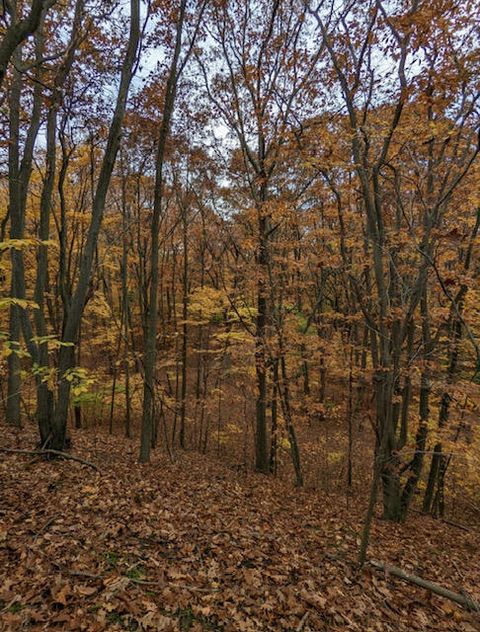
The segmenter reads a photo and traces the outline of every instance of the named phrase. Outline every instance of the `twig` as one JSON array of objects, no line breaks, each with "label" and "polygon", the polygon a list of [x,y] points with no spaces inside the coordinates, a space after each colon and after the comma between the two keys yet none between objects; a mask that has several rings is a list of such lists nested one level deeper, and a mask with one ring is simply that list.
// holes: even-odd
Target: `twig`
[{"label": "twig", "polygon": [[128,578],[132,583],[140,585],[151,586],[156,586],[163,587],[169,585],[175,588],[183,589],[195,592],[207,593],[207,594],[220,591],[220,588],[207,588],[192,586],[184,584],[175,584],[168,582],[164,580],[160,581],[154,581],[146,580],[138,578]]},{"label": "twig", "polygon": [[480,513],[480,507],[475,505],[467,500],[466,501],[467,505],[473,510],[479,513]]},{"label": "twig", "polygon": [[457,571],[458,574],[461,578],[463,582],[465,578],[464,575],[464,574],[460,568],[459,567],[458,563],[453,558],[450,560],[453,565]]},{"label": "twig", "polygon": [[300,622],[296,629],[296,632],[302,632],[303,629],[308,619],[310,613],[307,611],[305,613],[300,621]]},{"label": "twig", "polygon": [[22,598],[18,595],[15,595],[10,601],[6,603],[4,607],[0,610],[0,614],[4,613],[8,611],[9,611],[13,604],[20,601],[21,599]]},{"label": "twig", "polygon": [[218,588],[205,588],[186,585],[180,584],[175,584],[173,585],[175,588],[179,588],[187,590],[194,592],[197,592],[209,594],[211,593],[218,592],[221,590]]},{"label": "twig", "polygon": [[16,454],[37,455],[54,455],[67,460],[71,460],[75,461],[92,468],[98,472],[101,470],[97,467],[94,463],[64,452],[52,449],[26,450],[22,449],[0,448],[0,452]]},{"label": "twig", "polygon": [[466,532],[470,532],[471,530],[470,528],[466,526],[456,522],[446,519],[442,518],[442,522],[460,529]]},{"label": "twig", "polygon": [[67,572],[70,576],[89,579],[94,580],[104,580],[106,576],[104,575],[94,574],[86,572],[78,571],[74,571],[66,569],[62,569],[63,572]]},{"label": "twig", "polygon": [[[128,575],[123,575],[118,577],[127,579],[132,583],[138,585],[143,585],[150,588],[155,586],[162,587],[169,585],[173,587],[197,592],[208,593],[217,592],[221,589],[215,588],[206,588],[191,586],[183,584],[175,584],[164,581],[166,580],[159,581],[128,577]],[[71,576],[76,577],[85,578],[93,580],[105,580],[107,576],[102,574],[95,574],[87,572],[70,570],[67,568],[61,567],[61,571],[67,573]]]},{"label": "twig", "polygon": [[40,528],[35,534],[35,540],[45,531],[46,531],[51,524],[59,517],[59,513],[56,513],[47,520]]}]

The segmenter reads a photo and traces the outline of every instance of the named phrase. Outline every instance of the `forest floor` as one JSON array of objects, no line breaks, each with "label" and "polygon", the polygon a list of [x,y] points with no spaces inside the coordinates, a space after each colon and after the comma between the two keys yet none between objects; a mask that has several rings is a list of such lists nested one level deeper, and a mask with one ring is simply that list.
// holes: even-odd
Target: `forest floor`
[{"label": "forest floor", "polygon": [[[155,453],[151,465],[137,465],[137,444],[121,438],[78,431],[73,435],[73,454],[97,463],[100,472],[74,461],[40,461],[35,456],[0,453],[0,631],[41,630],[115,630],[260,632],[264,631],[403,631],[480,630],[480,614],[470,613],[437,596],[368,568],[359,574],[355,566],[365,502],[339,496],[311,490],[297,491],[290,483],[228,468],[212,457],[185,452],[172,464],[165,455]],[[471,526],[468,531],[413,513],[403,526],[375,520],[368,557],[396,565],[459,593],[463,588],[474,599],[480,600],[480,531]],[[2,428],[1,447],[34,448],[35,435],[23,432],[20,445],[11,431]]]}]

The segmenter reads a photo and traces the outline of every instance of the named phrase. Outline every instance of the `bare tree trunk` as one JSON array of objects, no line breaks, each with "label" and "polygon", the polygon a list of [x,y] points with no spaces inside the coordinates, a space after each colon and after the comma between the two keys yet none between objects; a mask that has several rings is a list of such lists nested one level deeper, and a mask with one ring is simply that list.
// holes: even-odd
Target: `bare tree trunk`
[{"label": "bare tree trunk", "polygon": [[188,316],[188,293],[189,289],[188,268],[188,236],[187,207],[182,208],[182,227],[183,249],[183,269],[182,290],[183,294],[182,301],[182,340],[181,363],[182,367],[181,386],[179,444],[182,449],[185,449],[185,438],[187,383],[187,377],[188,373],[187,368],[188,332],[188,326],[187,322]]},{"label": "bare tree trunk", "polygon": [[430,319],[428,305],[428,285],[425,283],[421,304],[423,355],[423,369],[421,377],[421,381],[419,407],[419,425],[416,436],[415,447],[415,452],[409,467],[410,474],[404,486],[401,499],[401,519],[405,520],[409,506],[421,475],[423,467],[426,443],[428,432],[430,386],[430,365],[433,346],[430,329]]},{"label": "bare tree trunk", "polygon": [[[52,196],[55,182],[56,166],[56,138],[58,113],[61,103],[63,86],[71,70],[78,45],[80,29],[84,6],[84,0],[77,0],[71,33],[66,55],[55,77],[52,93],[52,103],[47,114],[45,179],[42,190],[40,204],[40,219],[38,236],[42,243],[49,239],[50,233],[49,229],[50,223]],[[37,335],[40,339],[38,346],[38,364],[41,369],[48,373],[49,365],[48,342],[40,340],[47,336],[47,330],[45,310],[45,292],[48,285],[48,247],[40,243],[38,248],[37,263],[37,271],[34,295],[38,308],[34,312],[34,320]],[[54,394],[45,380],[40,380],[37,384],[37,418],[42,446],[48,441],[51,431],[51,422],[54,411]],[[81,427],[81,412],[79,407],[75,407],[75,427]]]},{"label": "bare tree trunk", "polygon": [[258,227],[259,233],[259,246],[257,256],[257,261],[259,268],[257,286],[257,309],[255,339],[255,361],[257,388],[256,413],[255,465],[257,472],[268,473],[267,432],[267,420],[266,416],[267,404],[267,383],[266,329],[268,309],[265,284],[268,271],[268,250],[267,239],[268,225],[262,205],[259,211]]},{"label": "bare tree trunk", "polygon": [[169,135],[171,118],[174,108],[178,76],[177,70],[182,44],[182,35],[186,4],[186,0],[182,0],[180,5],[176,31],[175,48],[169,71],[161,126],[157,149],[155,182],[154,203],[151,232],[150,290],[146,320],[146,330],[144,348],[144,381],[141,437],[139,460],[143,464],[149,461],[152,441],[155,374],[159,270],[159,235],[160,219],[162,211],[164,179],[163,173],[166,144]]},{"label": "bare tree trunk", "polygon": [[[450,412],[451,396],[448,389],[454,382],[458,365],[459,347],[462,336],[462,328],[461,315],[463,311],[465,298],[468,288],[467,284],[462,284],[454,301],[458,311],[452,309],[449,346],[448,354],[447,387],[443,393],[441,398],[438,422],[439,429],[444,428],[448,423]],[[448,457],[443,452],[442,443],[438,441],[434,447],[423,503],[423,512],[428,513],[438,514],[441,506],[443,514],[444,498],[444,483]],[[470,268],[475,240],[480,229],[480,207],[477,211],[476,221],[471,234],[463,266],[466,273]],[[434,500],[441,501],[434,504]],[[437,492],[434,491],[437,486]]]},{"label": "bare tree trunk", "polygon": [[123,364],[125,376],[125,437],[131,438],[131,412],[130,389],[129,337],[129,306],[128,283],[128,233],[129,235],[127,212],[128,213],[125,175],[122,179],[122,247],[121,270],[121,312],[120,335],[123,336]]},{"label": "bare tree trunk", "polygon": [[[9,180],[9,201],[8,212],[10,219],[10,238],[21,240],[24,235],[28,188],[32,171],[34,149],[41,121],[42,89],[40,82],[36,83],[33,90],[33,101],[30,116],[30,121],[24,143],[22,155],[20,160],[20,121],[22,78],[21,74],[16,68],[13,72],[13,78],[9,101],[9,143],[8,158]],[[22,329],[25,342],[33,361],[38,362],[38,354],[36,344],[32,341],[33,333],[28,313],[13,303],[10,309],[10,341],[12,352],[8,358],[8,366],[9,370],[7,400],[7,422],[19,426],[21,422],[20,413],[21,386],[19,353],[20,349],[20,336]],[[14,248],[10,250],[12,267],[11,294],[13,298],[24,299],[26,294],[23,251]],[[35,37],[35,51],[37,63],[41,59],[44,47],[43,28],[43,20],[40,19],[38,32]],[[13,56],[17,64],[21,63],[22,53],[20,46],[15,52]],[[15,19],[17,4],[13,2],[12,23]],[[37,384],[41,384],[41,376],[37,374]],[[37,79],[41,71],[37,67]]]},{"label": "bare tree trunk", "polygon": [[353,416],[354,412],[353,401],[353,364],[354,360],[353,355],[353,346],[350,340],[350,363],[349,365],[348,392],[347,420],[348,432],[347,466],[347,488],[349,492],[351,491],[353,482]]},{"label": "bare tree trunk", "polygon": [[277,461],[278,439],[278,385],[279,381],[278,368],[278,358],[274,358],[272,362],[272,390],[271,413],[271,427],[270,458],[269,467],[270,473],[277,475]]},{"label": "bare tree trunk", "polygon": [[[122,69],[114,114],[112,119],[94,198],[90,224],[80,266],[78,282],[73,294],[63,333],[63,343],[77,343],[80,324],[83,314],[89,286],[94,255],[107,197],[111,177],[120,143],[121,133],[129,90],[140,41],[140,0],[130,0],[130,34]],[[52,425],[53,436],[51,444],[52,448],[62,450],[65,442],[71,382],[67,379],[69,370],[74,366],[74,348],[70,346],[62,346],[59,351],[57,400]]]},{"label": "bare tree trunk", "polygon": [[410,366],[413,360],[414,346],[415,325],[413,317],[408,325],[407,342],[407,373],[402,391],[402,398],[400,420],[400,426],[398,444],[399,449],[401,449],[406,445],[408,437],[408,428],[409,412],[412,395],[412,384]]}]

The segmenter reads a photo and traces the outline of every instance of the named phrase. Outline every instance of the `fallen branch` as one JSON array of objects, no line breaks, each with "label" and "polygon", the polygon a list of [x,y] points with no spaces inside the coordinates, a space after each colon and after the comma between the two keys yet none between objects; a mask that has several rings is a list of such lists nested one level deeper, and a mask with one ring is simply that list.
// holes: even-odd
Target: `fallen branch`
[{"label": "fallen branch", "polygon": [[94,463],[64,452],[52,449],[46,449],[28,450],[22,449],[0,448],[0,452],[16,454],[37,455],[53,455],[62,458],[66,460],[70,460],[75,461],[92,468],[98,472],[101,470],[97,467]]},{"label": "fallen branch", "polygon": [[131,583],[142,586],[143,585],[147,587],[155,586],[162,587],[171,586],[175,588],[187,590],[194,592],[204,593],[208,594],[221,591],[219,588],[213,588],[198,587],[190,585],[184,584],[178,584],[171,582],[167,582],[164,580],[158,581],[154,581],[146,580],[138,578],[128,578]]},{"label": "fallen branch", "polygon": [[[466,532],[470,532],[471,528],[467,526],[444,518],[440,518],[440,521],[451,526],[457,527],[458,528]],[[410,510],[417,514],[425,516],[425,513],[421,511],[414,509]]]},{"label": "fallen branch", "polygon": [[446,519],[441,518],[442,522],[444,522],[444,523],[462,530],[466,532],[470,532],[471,530],[470,528],[466,526],[456,522]]},{"label": "fallen branch", "polygon": [[460,605],[468,610],[480,612],[480,604],[471,598],[464,592],[456,593],[437,584],[421,578],[421,577],[407,573],[398,567],[383,563],[372,559],[369,564],[374,568],[394,576],[406,582],[419,586],[428,590],[433,593],[450,600]]}]

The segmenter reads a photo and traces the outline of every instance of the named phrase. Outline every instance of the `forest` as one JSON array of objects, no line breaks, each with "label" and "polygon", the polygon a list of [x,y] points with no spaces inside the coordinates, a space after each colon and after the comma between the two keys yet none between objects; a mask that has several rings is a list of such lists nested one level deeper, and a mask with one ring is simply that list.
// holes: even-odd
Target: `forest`
[{"label": "forest", "polygon": [[183,632],[480,631],[480,1],[471,0],[1,0],[0,5],[0,630],[147,631]]}]

